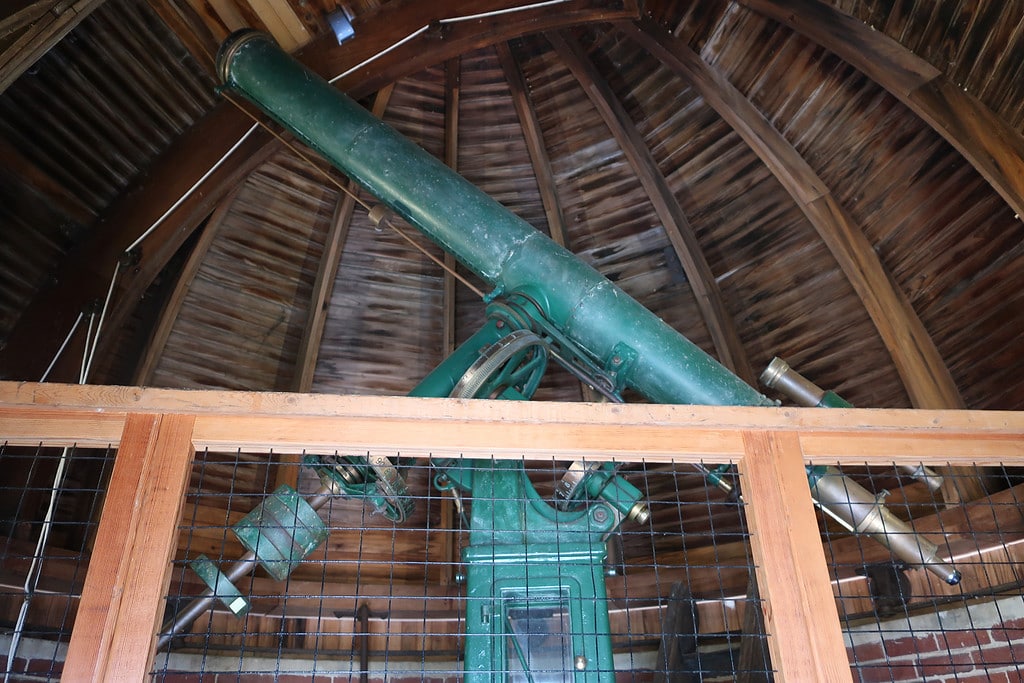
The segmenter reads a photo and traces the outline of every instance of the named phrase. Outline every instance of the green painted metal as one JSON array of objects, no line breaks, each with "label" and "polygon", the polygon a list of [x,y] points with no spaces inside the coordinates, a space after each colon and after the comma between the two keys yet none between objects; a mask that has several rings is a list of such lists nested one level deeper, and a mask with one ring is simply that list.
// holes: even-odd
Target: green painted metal
[{"label": "green painted metal", "polygon": [[190,568],[200,577],[212,592],[214,596],[218,599],[236,616],[241,617],[248,613],[251,608],[251,604],[234,585],[227,576],[222,573],[214,562],[202,554],[189,563]]},{"label": "green painted metal", "polygon": [[[461,488],[472,495],[469,544],[463,551],[467,591],[465,669],[466,683],[482,683],[516,678],[512,672],[532,666],[556,666],[558,662],[536,661],[540,636],[558,644],[557,652],[568,656],[561,663],[577,683],[611,683],[615,680],[604,574],[607,535],[614,532],[642,497],[641,491],[614,473],[612,465],[603,466],[585,480],[582,488],[590,504],[573,511],[559,511],[538,495],[519,461],[451,461],[437,463],[444,472],[435,479],[439,489]],[[415,397],[446,397],[482,351],[514,329],[508,319],[493,316],[478,332],[460,346],[410,393]],[[518,639],[512,628],[523,612],[536,616],[532,638]],[[515,399],[531,398],[517,393]]]},{"label": "green painted metal", "polygon": [[327,538],[328,530],[313,507],[289,485],[282,485],[260,505],[240,520],[233,528],[233,532],[246,549],[254,554],[262,566],[271,576],[280,581],[285,580],[298,564]]},{"label": "green painted metal", "polygon": [[831,408],[854,408],[853,404],[847,401],[833,391],[831,390],[826,390],[816,407]]},{"label": "green painted metal", "polygon": [[509,657],[509,639],[514,639],[508,613],[527,604],[558,603],[557,609],[568,610],[567,646],[570,662],[587,662],[575,675],[576,682],[608,683],[615,681],[604,575],[605,537],[617,528],[623,517],[611,504],[600,498],[593,504],[572,512],[559,511],[540,498],[518,462],[497,461],[478,464],[473,470],[470,544],[463,552],[467,581],[466,643],[465,662],[466,679],[469,683],[504,679],[498,672],[516,670],[516,660]]},{"label": "green painted metal", "polygon": [[382,122],[280,49],[268,35],[249,31],[231,36],[218,55],[218,69],[226,86],[246,97],[448,252],[494,288],[491,298],[521,293],[536,301],[546,319],[602,364],[626,351],[636,358],[621,376],[622,382],[654,402],[723,405],[774,405],[771,401],[753,389],[594,270]]}]

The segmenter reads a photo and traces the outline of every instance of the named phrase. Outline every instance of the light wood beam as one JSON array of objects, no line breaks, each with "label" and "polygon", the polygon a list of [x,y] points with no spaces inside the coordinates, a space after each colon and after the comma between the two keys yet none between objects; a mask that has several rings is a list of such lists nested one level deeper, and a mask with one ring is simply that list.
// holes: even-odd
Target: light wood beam
[{"label": "light wood beam", "polygon": [[977,98],[958,87],[944,73],[891,38],[846,13],[819,0],[738,0],[740,4],[789,27],[837,55],[858,69],[905,104],[961,153],[1019,215],[1024,216],[1024,137]]},{"label": "light wood beam", "polygon": [[[737,132],[787,190],[830,251],[863,303],[892,359],[914,406],[918,408],[939,409],[964,408],[964,403],[950,372],[933,340],[905,295],[896,285],[863,232],[834,196],[824,182],[798,152],[758,109],[716,69],[705,62],[683,42],[652,22],[619,22],[617,28],[645,48],[693,86],[710,106]],[[949,502],[980,498],[985,492],[981,482],[962,471],[951,471],[942,491]]]},{"label": "light wood beam", "polygon": [[[38,378],[67,330],[87,302],[105,296],[111,272],[125,249],[147,228],[161,221],[143,245],[141,262],[123,277],[108,315],[98,353],[103,354],[146,289],[189,235],[233,186],[278,148],[270,136],[258,130],[226,157],[253,123],[228,103],[222,103],[188,131],[146,171],[147,184],[137,192],[124,195],[97,221],[78,250],[64,259],[57,269],[63,275],[56,285],[38,294],[9,335],[4,350],[0,352],[0,378]],[[554,11],[546,7],[447,24],[443,33],[425,31],[385,54],[381,51],[438,19],[435,5],[411,0],[388,4],[356,22],[356,36],[339,47],[333,36],[324,35],[299,52],[299,58],[316,72],[330,77],[346,74],[334,83],[355,98],[363,97],[404,76],[456,55],[530,32],[584,23],[637,17],[636,0],[571,0]],[[517,6],[510,0],[467,0],[458,6],[466,15]]]},{"label": "light wood beam", "polygon": [[[0,94],[5,90],[48,51],[70,32],[93,11],[103,4],[103,0],[80,0],[69,4],[54,2],[41,2],[30,8],[25,8],[21,18],[10,21],[12,26],[25,28],[19,37],[0,52]],[[22,20],[28,16],[35,17],[26,22]],[[19,17],[17,13],[9,16]]]},{"label": "light wood beam", "polygon": [[585,56],[574,38],[566,34],[553,32],[546,34],[564,64],[570,70],[606,123],[647,194],[684,270],[714,344],[720,362],[750,384],[755,378],[733,320],[725,305],[720,291],[694,232],[676,198],[639,132],[612,90]]},{"label": "light wood beam", "polygon": [[128,415],[107,494],[63,672],[65,680],[143,680],[150,670],[168,585],[183,503],[194,455],[191,438],[195,417],[180,415],[134,415]]},{"label": "light wood beam", "polygon": [[[772,663],[778,670],[778,681],[852,681],[846,650],[818,531],[817,521],[807,481],[799,437],[793,433],[743,432],[745,455],[738,465],[746,502],[745,511],[750,530],[757,582],[765,601],[762,605]],[[780,510],[787,511],[780,519]]]},{"label": "light wood beam", "polygon": [[[194,441],[198,447],[252,447],[262,451],[332,453],[343,449],[434,456],[485,454],[500,458],[565,458],[580,456],[599,462],[617,458],[627,461],[731,463],[744,455],[739,430],[799,431],[805,457],[818,464],[890,465],[894,462],[982,465],[1024,462],[1024,413],[997,411],[952,411],[729,407],[678,405],[561,403],[208,391],[0,382],[0,437],[13,445],[116,445],[121,422],[128,412],[188,413],[198,415]],[[493,429],[500,423],[503,443],[496,449]]]},{"label": "light wood beam", "polygon": [[309,43],[312,37],[308,29],[295,13],[289,3],[270,0],[247,0],[247,3],[263,23],[274,38],[286,51],[291,52]]}]

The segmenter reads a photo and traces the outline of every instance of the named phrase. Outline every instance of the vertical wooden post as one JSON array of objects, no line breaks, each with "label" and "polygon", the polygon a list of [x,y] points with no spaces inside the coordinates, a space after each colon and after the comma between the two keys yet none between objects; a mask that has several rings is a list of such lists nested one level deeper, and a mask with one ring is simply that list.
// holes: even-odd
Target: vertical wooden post
[{"label": "vertical wooden post", "polygon": [[751,543],[768,635],[769,650],[779,681],[851,681],[852,677],[806,476],[799,436],[790,432],[749,432],[743,432],[744,456],[739,465],[746,515],[751,533]]},{"label": "vertical wooden post", "polygon": [[63,678],[70,681],[145,680],[155,652],[155,638],[170,577],[170,563],[175,551],[181,512],[194,454],[192,439],[194,416],[132,414],[127,417],[104,505],[65,665]]}]

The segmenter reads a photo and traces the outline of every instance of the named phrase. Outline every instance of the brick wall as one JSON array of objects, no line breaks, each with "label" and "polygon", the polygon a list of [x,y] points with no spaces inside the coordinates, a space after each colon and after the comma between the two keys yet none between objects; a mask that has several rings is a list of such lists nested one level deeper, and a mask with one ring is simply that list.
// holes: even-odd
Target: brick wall
[{"label": "brick wall", "polygon": [[[223,656],[175,654],[158,654],[154,666],[156,674],[152,679],[156,683],[346,683],[360,680],[357,662],[351,658],[321,659],[278,659],[248,655]],[[15,683],[40,683],[59,680],[67,649],[66,645],[25,637],[20,643],[18,656],[11,668],[10,682]],[[460,683],[461,663],[434,664],[410,661],[379,661],[369,664],[374,671],[367,676],[370,683]],[[617,683],[651,683],[654,675],[650,668],[655,659],[652,653],[644,656],[616,657]],[[0,635],[0,653],[7,653],[10,643],[10,636]],[[0,673],[7,660],[0,657]],[[621,670],[637,666],[637,671]]]},{"label": "brick wall", "polygon": [[865,683],[886,682],[977,683],[988,682],[1004,683],[1024,681],[1024,595],[972,603],[964,607],[863,625],[848,630],[846,634],[848,652],[854,673],[854,680]]}]

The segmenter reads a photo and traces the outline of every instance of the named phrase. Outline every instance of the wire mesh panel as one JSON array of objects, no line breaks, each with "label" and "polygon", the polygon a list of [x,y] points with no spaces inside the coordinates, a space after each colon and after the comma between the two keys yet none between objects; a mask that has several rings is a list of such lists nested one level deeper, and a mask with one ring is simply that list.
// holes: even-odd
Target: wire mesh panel
[{"label": "wire mesh panel", "polygon": [[[855,680],[868,681],[1016,681],[1024,679],[1024,598],[1021,587],[1020,555],[1024,531],[1019,474],[996,468],[964,468],[942,473],[946,481],[942,491],[970,490],[967,481],[980,479],[991,495],[974,501],[947,504],[942,492],[906,476],[907,468],[865,470],[852,477],[885,504],[894,516],[872,526],[874,536],[852,535],[833,520],[823,524],[826,552]],[[891,544],[893,552],[880,541]]]},{"label": "wire mesh panel", "polygon": [[7,680],[59,681],[84,581],[102,503],[103,493],[113,462],[113,450],[74,448],[23,448],[0,444],[0,525],[2,532],[0,539],[0,605],[4,629],[0,636],[0,662]]},{"label": "wire mesh panel", "polygon": [[365,468],[377,455],[286,462],[275,454],[203,453],[197,458],[184,516],[163,631],[153,673],[157,680],[313,680],[340,679],[569,681],[731,680],[745,668],[765,679],[769,670],[763,632],[742,617],[761,612],[751,589],[752,565],[741,503],[725,492],[734,478],[726,466],[713,471],[722,488],[708,486],[708,469],[687,465],[599,464],[563,462],[404,459],[389,453],[401,483],[383,467]]}]

